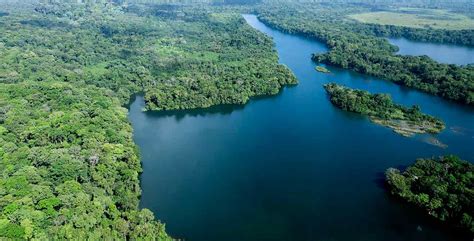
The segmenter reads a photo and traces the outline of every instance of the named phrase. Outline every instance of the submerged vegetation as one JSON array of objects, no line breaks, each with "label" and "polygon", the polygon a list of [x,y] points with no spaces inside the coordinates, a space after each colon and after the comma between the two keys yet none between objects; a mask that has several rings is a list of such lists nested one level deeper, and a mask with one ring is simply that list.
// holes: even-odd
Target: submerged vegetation
[{"label": "submerged vegetation", "polygon": [[[167,4],[175,1],[162,1],[158,4],[117,1],[44,1],[40,4],[21,3],[5,6],[0,13],[0,142],[0,238],[15,240],[21,239],[54,240],[74,239],[81,240],[170,240],[163,226],[149,210],[137,208],[140,196],[139,175],[141,168],[138,151],[132,140],[132,131],[124,107],[133,93],[144,92],[147,110],[190,109],[220,104],[245,103],[253,96],[275,94],[285,85],[298,83],[296,79],[286,67],[280,64],[270,38],[248,26],[240,14],[243,8],[225,6],[224,3],[255,3],[260,1],[247,0],[197,1],[216,4]],[[366,9],[335,12],[331,4],[306,9],[300,5],[269,5],[265,3],[256,8],[261,20],[282,30],[308,35],[323,41],[329,46],[330,52],[312,57],[315,61],[338,66],[381,77],[446,98],[469,104],[474,104],[474,66],[459,66],[440,64],[425,57],[395,56],[396,49],[380,36],[402,36],[417,40],[474,45],[473,31],[432,30],[364,24],[349,20],[346,16]],[[472,197],[472,165],[459,182],[457,173],[443,174],[433,193],[418,193],[429,186],[410,179],[407,174],[392,170],[386,173],[394,193],[429,210],[432,215],[443,220],[452,219],[472,228],[472,208],[467,203]],[[387,126],[404,135],[419,133],[438,133],[445,127],[441,120],[421,113],[418,107],[407,108],[394,104],[389,96],[348,89],[334,84],[325,85],[333,103],[343,109],[367,115],[375,122]],[[464,168],[465,164],[453,160],[450,165]],[[455,196],[435,196],[446,192],[452,189]],[[315,69],[326,74],[327,68],[319,66]]]},{"label": "submerged vegetation", "polygon": [[330,97],[331,102],[338,107],[344,110],[353,112],[368,116],[373,122],[391,128],[395,132],[404,136],[411,136],[418,133],[440,133],[445,127],[444,123],[440,120],[434,117],[421,113],[418,106],[407,108],[400,105],[394,104],[390,96],[386,94],[371,94],[366,91],[352,89],[333,83],[324,86]]},{"label": "submerged vegetation", "polygon": [[322,73],[331,73],[328,69],[322,66],[317,66],[316,65],[315,70]]},{"label": "submerged vegetation", "polygon": [[474,193],[474,165],[455,156],[446,156],[435,159],[418,159],[415,164],[410,166],[403,172],[397,169],[391,168],[386,171],[386,179],[391,193],[396,196],[408,202],[413,204],[423,210],[428,214],[442,221],[451,223],[468,230],[474,234],[474,211],[473,207]]}]

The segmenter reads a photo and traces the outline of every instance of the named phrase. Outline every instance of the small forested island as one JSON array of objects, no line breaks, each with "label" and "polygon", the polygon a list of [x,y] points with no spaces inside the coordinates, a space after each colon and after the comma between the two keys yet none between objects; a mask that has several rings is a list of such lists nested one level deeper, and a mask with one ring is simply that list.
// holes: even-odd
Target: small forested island
[{"label": "small forested island", "polygon": [[322,73],[331,73],[328,69],[322,66],[317,66],[316,65],[315,70]]},{"label": "small forested island", "polygon": [[[461,103],[474,105],[474,65],[458,66],[438,63],[426,57],[396,55],[397,48],[389,43],[384,37],[403,37],[414,40],[474,46],[474,30],[415,28],[399,25],[393,26],[362,22],[361,15],[380,6],[328,2],[305,4],[295,1],[249,0],[134,0],[48,1],[26,0],[22,1],[0,0],[0,179],[0,240],[173,240],[153,212],[139,205],[142,191],[140,186],[141,160],[126,107],[132,95],[142,92],[146,111],[204,108],[221,104],[246,104],[251,97],[277,94],[284,86],[297,84],[297,79],[290,69],[278,62],[279,57],[271,38],[248,25],[241,13],[254,12],[262,22],[282,31],[305,35],[323,42],[329,51],[312,55],[312,59],[321,64],[341,67],[381,78]],[[452,157],[446,157],[439,160],[421,160],[404,172],[393,169],[387,170],[387,180],[392,193],[427,210],[429,214],[443,220],[452,221],[473,231],[473,165]],[[401,135],[410,136],[420,133],[438,133],[446,127],[440,119],[421,113],[417,105],[409,108],[394,104],[390,96],[351,89],[335,84],[329,84],[324,87],[331,97],[331,102],[339,108],[368,116],[373,122],[390,128]],[[474,17],[465,7],[457,7],[456,11]],[[316,72],[331,73],[324,66],[316,66]],[[209,232],[219,229],[208,224]],[[162,182],[166,188],[175,183]]]},{"label": "small forested island", "polygon": [[424,210],[430,215],[442,221],[450,223],[474,233],[474,211],[473,207],[474,193],[473,182],[474,184],[474,165],[455,156],[445,156],[445,157],[426,159],[420,159],[410,166],[403,172],[394,168],[389,168],[386,172],[386,180],[390,193]]},{"label": "small forested island", "polygon": [[416,106],[409,108],[393,103],[391,97],[387,94],[371,94],[367,91],[351,89],[334,83],[323,85],[330,97],[330,101],[336,106],[344,110],[362,114],[367,116],[375,123],[391,128],[397,133],[407,137],[417,134],[432,133],[440,133],[445,127],[443,121],[432,116],[421,113],[420,108]]}]

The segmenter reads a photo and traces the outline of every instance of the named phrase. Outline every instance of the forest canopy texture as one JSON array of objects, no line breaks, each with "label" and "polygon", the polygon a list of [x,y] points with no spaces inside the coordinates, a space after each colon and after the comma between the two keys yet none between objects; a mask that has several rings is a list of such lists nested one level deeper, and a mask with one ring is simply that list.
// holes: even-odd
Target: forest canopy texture
[{"label": "forest canopy texture", "polygon": [[415,134],[431,133],[435,134],[440,132],[446,127],[443,121],[435,117],[422,113],[419,106],[414,106],[408,108],[393,102],[389,94],[372,94],[366,91],[362,90],[353,89],[333,83],[323,85],[329,96],[332,103],[339,108],[367,116],[374,122],[388,127],[394,130],[395,132],[405,136],[411,136]]},{"label": "forest canopy texture", "polygon": [[141,171],[139,155],[132,138],[132,130],[127,118],[127,110],[123,107],[133,93],[144,92],[147,110],[198,108],[223,103],[245,103],[254,95],[276,94],[283,85],[296,83],[296,79],[286,67],[280,65],[271,39],[249,27],[237,11],[222,7],[175,5],[119,5],[107,2],[79,4],[74,3],[26,4],[6,5],[0,17],[0,129],[0,237],[11,239],[54,239],[101,240],[106,239],[169,240],[163,226],[148,209],[138,210],[140,189],[138,176]]},{"label": "forest canopy texture", "polygon": [[385,37],[403,37],[413,40],[474,46],[474,29],[456,30],[413,28],[390,25],[366,24],[355,21],[348,16],[352,14],[371,11],[371,7],[363,4],[358,5],[324,4],[308,4],[290,3],[272,4],[266,5],[257,9],[259,19],[269,25],[286,32],[299,34],[313,38],[323,42],[330,48],[328,52],[313,55],[313,60],[317,62],[353,70],[357,72],[374,76],[389,80],[401,85],[413,88],[448,99],[471,105],[474,104],[474,65],[461,66],[438,63],[426,56],[404,56],[395,54],[399,48],[390,44]]},{"label": "forest canopy texture", "polygon": [[[313,60],[385,78],[394,82],[467,104],[474,104],[474,67],[439,64],[426,57],[406,57],[395,55],[396,48],[381,37],[401,36],[417,40],[474,45],[473,31],[417,30],[401,27],[363,24],[347,20],[344,16],[367,10],[355,5],[347,11],[334,11],[337,6],[329,3],[314,5],[264,2],[253,7],[233,5],[258,3],[258,0],[186,1],[123,0],[65,1],[0,1],[0,160],[0,239],[16,240],[21,239],[54,240],[74,239],[81,240],[171,240],[161,222],[156,220],[151,211],[138,208],[140,194],[139,175],[141,168],[138,150],[132,139],[132,130],[124,107],[132,94],[143,93],[147,110],[191,109],[220,104],[244,104],[253,96],[276,94],[283,86],[298,83],[287,67],[280,64],[271,39],[247,25],[240,14],[244,12],[254,12],[267,24],[288,32],[303,34],[323,41],[331,49],[328,53],[314,56]],[[391,170],[387,176],[396,194],[427,209],[435,218],[456,220],[463,225],[472,225],[472,206],[467,206],[467,200],[472,200],[472,167],[457,161],[450,161],[448,170],[436,163],[419,167],[416,172],[419,179],[413,180],[406,174]],[[442,178],[443,183],[431,179],[432,173]],[[436,187],[435,193],[427,191],[428,187]]]},{"label": "forest canopy texture", "polygon": [[473,202],[474,198],[474,165],[468,162],[453,156],[446,156],[444,157],[428,159],[420,159],[403,171],[397,169],[391,168],[386,171],[386,177],[391,193],[412,204],[416,205],[430,215],[444,222],[454,223],[455,225],[469,230],[474,234],[474,222],[473,218],[474,210]]}]

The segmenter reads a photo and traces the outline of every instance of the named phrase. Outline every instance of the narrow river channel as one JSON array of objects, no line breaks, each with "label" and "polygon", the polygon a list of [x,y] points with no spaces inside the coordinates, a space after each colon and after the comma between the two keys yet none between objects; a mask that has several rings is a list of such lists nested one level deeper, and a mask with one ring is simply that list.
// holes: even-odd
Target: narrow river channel
[{"label": "narrow river channel", "polygon": [[[402,167],[412,163],[416,158],[455,154],[469,161],[474,161],[474,108],[451,102],[378,79],[336,68],[329,67],[331,74],[317,73],[310,58],[311,53],[327,51],[323,44],[303,37],[286,34],[269,28],[252,15],[244,15],[247,23],[273,38],[281,62],[289,67],[301,82],[298,86],[283,89],[279,95],[254,99],[244,106],[226,105],[197,110],[156,112],[142,112],[144,98],[137,96],[130,107],[129,117],[134,129],[134,138],[140,149],[143,165],[141,207],[151,209],[173,237],[194,241],[248,240],[253,241],[278,240],[331,240],[352,241],[463,240],[453,232],[442,227],[431,219],[387,195],[383,186],[383,172],[390,167]],[[369,120],[356,114],[344,112],[332,106],[322,86],[329,82],[334,82],[376,93],[390,93],[396,102],[407,105],[419,104],[424,112],[440,117],[447,123],[447,130],[436,136],[402,137],[383,127],[372,124]],[[449,146],[445,149],[429,144],[433,137]]]}]

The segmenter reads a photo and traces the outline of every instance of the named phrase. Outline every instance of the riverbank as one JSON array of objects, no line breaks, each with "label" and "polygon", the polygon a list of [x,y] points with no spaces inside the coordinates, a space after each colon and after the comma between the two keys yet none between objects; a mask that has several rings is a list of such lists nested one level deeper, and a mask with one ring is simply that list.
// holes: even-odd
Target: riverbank
[{"label": "riverbank", "polygon": [[[245,106],[215,106],[210,109],[182,110],[159,112],[142,112],[145,105],[140,95],[131,105],[129,115],[134,131],[134,139],[140,149],[144,171],[141,177],[141,207],[153,210],[166,225],[167,232],[174,237],[197,241],[217,241],[230,239],[255,241],[320,240],[335,240],[394,241],[417,238],[433,241],[466,240],[434,223],[429,217],[387,197],[386,191],[380,185],[383,173],[388,167],[409,165],[415,158],[455,153],[468,160],[474,155],[472,135],[461,135],[446,131],[435,136],[450,147],[443,149],[426,143],[423,138],[404,138],[368,121],[361,115],[338,110],[328,100],[322,85],[334,81],[356,89],[364,89],[374,93],[389,93],[395,102],[407,106],[417,103],[425,111],[444,120],[450,126],[470,127],[474,120],[471,109],[436,97],[395,85],[390,82],[338,68],[331,68],[332,75],[315,72],[315,64],[309,57],[311,53],[328,51],[324,44],[301,36],[285,34],[265,26],[253,15],[243,15],[250,25],[272,37],[281,63],[289,67],[301,83],[293,88],[286,88],[278,95],[250,100]],[[230,217],[233,222],[222,222]],[[345,232],[338,232],[343,225]]]},{"label": "riverbank", "polygon": [[[470,94],[473,90],[474,68],[470,66],[458,66],[439,63],[425,56],[409,56],[394,54],[398,49],[381,36],[399,36],[400,32],[410,32],[409,36],[404,37],[416,40],[428,39],[432,41],[439,38],[439,42],[461,44],[467,45],[474,38],[469,38],[472,33],[463,34],[459,31],[450,31],[446,30],[432,31],[409,28],[399,29],[392,33],[387,32],[378,25],[368,25],[355,22],[344,21],[345,15],[338,14],[338,7],[320,8],[315,5],[293,4],[281,5],[263,8],[257,11],[259,19],[270,26],[288,33],[306,36],[324,43],[329,47],[329,51],[324,53],[314,53],[312,59],[318,63],[348,69],[363,74],[385,79],[400,85],[415,89],[447,99],[474,106],[474,101]],[[436,39],[433,35],[437,35]]]},{"label": "riverbank", "polygon": [[393,130],[394,132],[406,137],[410,137],[416,134],[423,134],[428,133],[435,134],[440,132],[445,128],[445,124],[440,119],[421,113],[419,107],[415,106],[408,108],[394,103],[389,95],[385,94],[371,94],[367,91],[351,89],[334,83],[323,85],[330,97],[330,101],[336,106],[344,110],[361,114],[369,117],[373,123],[385,126]]}]

